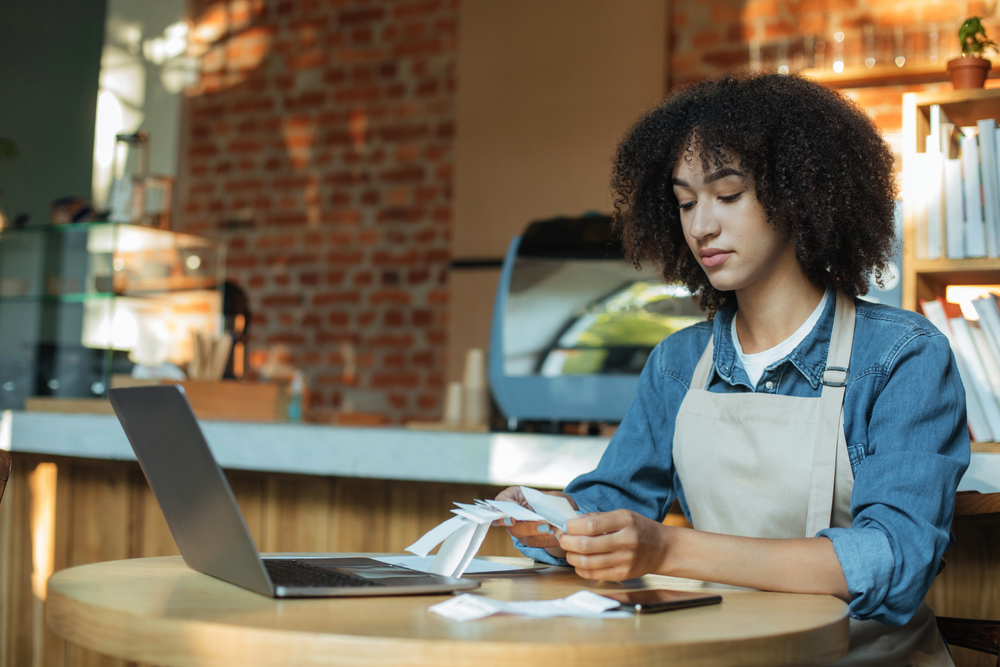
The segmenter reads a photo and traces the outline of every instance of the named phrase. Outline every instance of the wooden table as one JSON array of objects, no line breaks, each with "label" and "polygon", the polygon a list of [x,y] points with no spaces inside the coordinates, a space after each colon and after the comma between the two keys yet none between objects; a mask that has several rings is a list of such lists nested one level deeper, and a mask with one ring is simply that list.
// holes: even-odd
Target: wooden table
[{"label": "wooden table", "polygon": [[[181,666],[394,665],[464,666],[515,665],[519,667],[565,665],[741,665],[830,664],[847,652],[848,618],[846,604],[830,596],[722,590],[723,604],[623,619],[558,618],[535,620],[502,615],[465,623],[450,621],[426,610],[447,596],[292,600],[273,600],[192,571],[177,556],[96,563],[64,570],[49,578],[45,621],[57,635],[84,648],[144,663]],[[551,568],[540,573],[486,580],[476,593],[507,600],[553,599],[581,590],[622,590],[621,583],[587,583],[567,568]],[[633,587],[701,588],[704,583],[648,575]],[[496,558],[501,562],[525,564],[524,559]]]}]

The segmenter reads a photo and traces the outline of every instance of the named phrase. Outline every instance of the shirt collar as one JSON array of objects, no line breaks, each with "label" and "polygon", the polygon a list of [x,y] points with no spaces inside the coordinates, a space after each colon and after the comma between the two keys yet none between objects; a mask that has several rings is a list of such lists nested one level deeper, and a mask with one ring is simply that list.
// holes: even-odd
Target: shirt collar
[{"label": "shirt collar", "polygon": [[[815,327],[797,347],[783,360],[776,362],[775,367],[788,360],[807,380],[814,390],[821,384],[827,362],[837,301],[835,291],[830,286],[827,303]],[[731,335],[731,324],[738,308],[735,299],[724,304],[718,311],[714,320],[713,331],[714,350],[713,359],[713,370],[721,379],[730,384],[744,384],[749,387],[749,381],[743,368],[738,359]]]}]

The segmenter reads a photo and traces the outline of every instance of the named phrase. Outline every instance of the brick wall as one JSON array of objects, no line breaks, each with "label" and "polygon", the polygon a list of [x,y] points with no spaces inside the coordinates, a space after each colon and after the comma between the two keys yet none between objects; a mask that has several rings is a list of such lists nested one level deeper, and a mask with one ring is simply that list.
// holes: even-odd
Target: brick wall
[{"label": "brick wall", "polygon": [[[892,37],[897,28],[904,33],[904,49],[910,61],[924,59],[928,51],[928,27],[937,26],[940,35],[938,64],[943,70],[947,59],[960,55],[956,31],[965,17],[975,15],[989,17],[985,22],[991,35],[996,36],[1000,27],[987,3],[981,0],[711,0],[673,0],[672,81],[682,83],[714,76],[734,67],[745,67],[750,63],[752,46],[759,45],[765,56],[784,40],[792,42],[808,34],[826,42],[828,68],[833,51],[832,35],[835,30],[843,30],[848,41],[845,55],[855,58],[863,48],[865,26],[879,39]],[[901,126],[900,106],[903,92],[950,88],[950,83],[854,89],[847,92],[872,114],[879,126],[888,131],[898,131]]]},{"label": "brick wall", "polygon": [[247,291],[254,309],[250,350],[282,346],[286,362],[305,371],[320,415],[351,404],[355,410],[380,413],[394,422],[436,418],[440,413],[444,367],[453,151],[458,0],[381,1],[349,0],[191,0],[192,47],[201,60],[201,81],[187,91],[178,192],[181,208],[176,228],[224,240],[227,247],[227,276]]}]

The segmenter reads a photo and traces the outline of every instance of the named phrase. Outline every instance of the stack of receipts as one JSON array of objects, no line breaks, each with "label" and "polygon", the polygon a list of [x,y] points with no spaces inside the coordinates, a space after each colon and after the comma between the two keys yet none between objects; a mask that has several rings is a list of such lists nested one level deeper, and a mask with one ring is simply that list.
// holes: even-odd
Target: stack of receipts
[{"label": "stack of receipts", "polygon": [[428,610],[452,620],[461,621],[474,620],[498,613],[505,613],[534,618],[544,618],[560,616],[568,616],[588,618],[619,618],[632,616],[627,612],[614,610],[620,606],[619,602],[588,591],[579,591],[565,598],[553,600],[506,602],[477,595],[463,594],[432,606]]},{"label": "stack of receipts", "polygon": [[456,516],[440,524],[405,550],[424,558],[440,543],[441,547],[427,572],[459,578],[466,570],[479,549],[492,522],[508,518],[520,521],[539,521],[548,523],[565,531],[567,521],[577,516],[576,512],[565,498],[544,493],[522,485],[521,490],[532,509],[528,509],[514,502],[490,500],[476,500],[474,504],[455,503],[457,509],[451,510]]}]

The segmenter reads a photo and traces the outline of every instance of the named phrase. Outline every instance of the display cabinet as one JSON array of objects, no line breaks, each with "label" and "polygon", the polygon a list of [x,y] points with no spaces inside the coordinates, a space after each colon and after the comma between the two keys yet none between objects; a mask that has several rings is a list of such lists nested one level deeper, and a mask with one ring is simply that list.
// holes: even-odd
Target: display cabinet
[{"label": "display cabinet", "polygon": [[30,227],[0,231],[0,409],[21,408],[28,396],[103,397],[114,373],[130,373],[136,363],[154,367],[168,362],[182,367],[192,359],[194,331],[216,336],[222,329],[222,290],[224,278],[224,249],[218,242],[186,234],[127,224],[102,222]]},{"label": "display cabinet", "polygon": [[[903,181],[907,188],[920,181],[915,176],[916,154],[925,152],[925,141],[930,132],[930,109],[932,105],[940,105],[942,111],[952,123],[959,127],[976,125],[977,120],[991,118],[1000,122],[1000,89],[976,89],[929,93],[905,93],[903,99]],[[916,221],[912,206],[904,206],[903,268],[903,308],[918,311],[920,301],[944,296],[948,285],[1000,285],[1000,258],[934,259],[919,259],[916,255]],[[908,191],[904,191],[904,196],[913,195]]]}]

